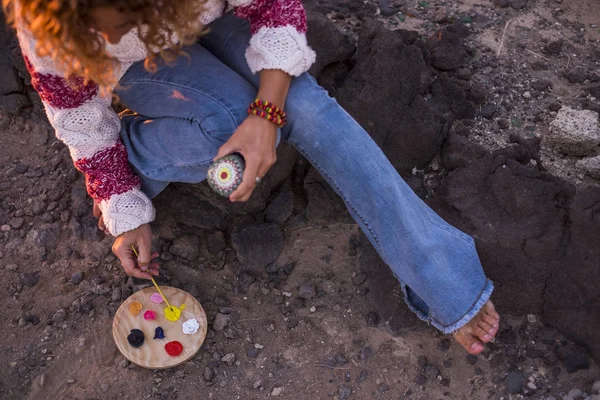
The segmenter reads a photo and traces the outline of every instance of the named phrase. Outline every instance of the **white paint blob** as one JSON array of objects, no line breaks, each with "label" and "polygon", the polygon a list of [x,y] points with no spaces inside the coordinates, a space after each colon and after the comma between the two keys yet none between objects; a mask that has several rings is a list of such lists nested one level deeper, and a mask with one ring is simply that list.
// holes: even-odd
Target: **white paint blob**
[{"label": "white paint blob", "polygon": [[183,332],[185,334],[192,334],[196,333],[200,326],[198,321],[194,318],[193,318],[186,321],[182,324]]}]

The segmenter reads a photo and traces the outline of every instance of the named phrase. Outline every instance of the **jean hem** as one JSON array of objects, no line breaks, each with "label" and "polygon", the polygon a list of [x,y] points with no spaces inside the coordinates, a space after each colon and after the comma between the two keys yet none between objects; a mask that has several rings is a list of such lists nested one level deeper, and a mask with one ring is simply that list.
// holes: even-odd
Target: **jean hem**
[{"label": "jean hem", "polygon": [[404,294],[404,300],[409,309],[421,320],[433,326],[444,334],[452,334],[465,325],[479,313],[483,307],[489,300],[494,289],[494,286],[491,280],[487,279],[486,283],[477,301],[473,305],[465,314],[465,315],[456,322],[448,325],[441,324],[440,322],[425,313],[410,302],[405,284],[401,283],[402,290]]}]

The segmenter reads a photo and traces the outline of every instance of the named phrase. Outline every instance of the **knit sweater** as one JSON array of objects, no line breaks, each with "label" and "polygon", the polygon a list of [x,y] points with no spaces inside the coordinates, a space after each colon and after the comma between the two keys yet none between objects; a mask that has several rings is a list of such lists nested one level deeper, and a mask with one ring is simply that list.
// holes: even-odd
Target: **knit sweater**
[{"label": "knit sweater", "polygon": [[[117,236],[154,220],[155,213],[151,200],[140,190],[141,180],[134,173],[128,162],[126,150],[119,137],[120,120],[111,107],[111,96],[101,96],[97,84],[78,77],[66,79],[49,58],[38,56],[35,51],[35,40],[30,33],[17,25],[17,33],[24,57],[32,79],[32,84],[41,97],[49,120],[56,132],[56,136],[68,146],[76,168],[85,175],[87,191],[97,203],[102,213],[106,227],[112,235]],[[295,77],[308,70],[315,59],[315,55],[306,42],[306,16],[300,0],[209,0],[200,22],[208,24],[230,9],[239,17],[250,21],[251,38],[245,55],[249,66],[254,73],[264,69],[279,69]],[[116,75],[119,80],[132,64],[147,58],[147,51],[134,28],[116,45],[107,44],[106,52],[118,61]]]}]

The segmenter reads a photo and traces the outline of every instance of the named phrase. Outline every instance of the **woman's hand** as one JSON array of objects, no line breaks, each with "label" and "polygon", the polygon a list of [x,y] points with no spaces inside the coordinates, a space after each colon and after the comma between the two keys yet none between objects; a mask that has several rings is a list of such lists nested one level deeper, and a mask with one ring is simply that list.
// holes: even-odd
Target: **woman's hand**
[{"label": "woman's hand", "polygon": [[[119,258],[127,275],[150,280],[152,275],[158,275],[159,264],[150,262],[158,256],[158,253],[151,253],[151,244],[152,232],[149,224],[145,224],[133,230],[123,233],[116,238],[112,248],[113,253]],[[138,256],[135,255],[132,246],[137,248]]]},{"label": "woman's hand", "polygon": [[245,160],[245,170],[243,176],[243,180],[239,187],[230,195],[229,199],[233,202],[241,201],[243,202],[249,199],[257,183],[256,177],[262,178],[276,161],[277,126],[273,123],[263,118],[253,115],[249,115],[243,123],[239,126],[231,137],[219,150],[215,160],[236,152],[242,154]]}]

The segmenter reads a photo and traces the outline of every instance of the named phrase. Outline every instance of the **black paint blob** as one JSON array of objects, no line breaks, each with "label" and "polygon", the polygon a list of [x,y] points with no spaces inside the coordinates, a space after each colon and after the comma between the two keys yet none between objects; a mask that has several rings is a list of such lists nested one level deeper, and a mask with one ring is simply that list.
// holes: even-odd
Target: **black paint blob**
[{"label": "black paint blob", "polygon": [[155,330],[154,339],[164,339],[165,337],[164,333],[163,328],[159,326]]},{"label": "black paint blob", "polygon": [[144,342],[144,338],[145,340],[144,334],[141,330],[137,329],[132,329],[129,334],[127,338],[128,341],[130,345],[136,348],[139,348]]}]

